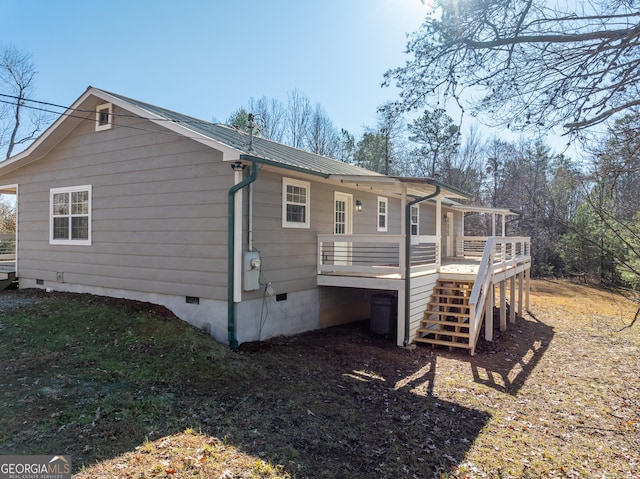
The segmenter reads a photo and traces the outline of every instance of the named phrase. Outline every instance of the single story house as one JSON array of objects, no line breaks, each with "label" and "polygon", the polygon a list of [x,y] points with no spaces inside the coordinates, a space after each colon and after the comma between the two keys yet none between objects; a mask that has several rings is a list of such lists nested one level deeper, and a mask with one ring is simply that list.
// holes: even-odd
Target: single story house
[{"label": "single story house", "polygon": [[[179,317],[234,347],[244,342],[297,333],[370,317],[380,292],[392,293],[393,303],[388,325],[399,346],[422,341],[474,350],[481,323],[493,310],[495,286],[501,285],[501,302],[506,301],[505,284],[510,281],[511,303],[518,288],[519,312],[528,289],[529,239],[504,237],[504,223],[512,211],[469,207],[457,203],[467,195],[432,179],[391,177],[265,139],[223,125],[210,123],[91,86],[26,150],[0,163],[0,190],[16,195],[17,217],[16,269],[21,288],[42,288],[140,300],[166,306]],[[492,237],[465,237],[464,218],[468,211],[489,213],[496,220]],[[496,224],[502,225],[502,235],[496,233]],[[375,313],[385,313],[383,302]]]}]

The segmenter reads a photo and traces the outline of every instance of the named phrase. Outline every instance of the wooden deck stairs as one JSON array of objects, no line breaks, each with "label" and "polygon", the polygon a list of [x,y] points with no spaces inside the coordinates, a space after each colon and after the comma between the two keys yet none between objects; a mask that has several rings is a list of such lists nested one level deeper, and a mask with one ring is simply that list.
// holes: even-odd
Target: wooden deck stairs
[{"label": "wooden deck stairs", "polygon": [[434,346],[448,346],[450,350],[457,348],[470,349],[469,332],[469,321],[470,317],[469,300],[474,283],[473,281],[446,280],[438,280],[420,326],[417,331],[416,343],[425,343]]}]

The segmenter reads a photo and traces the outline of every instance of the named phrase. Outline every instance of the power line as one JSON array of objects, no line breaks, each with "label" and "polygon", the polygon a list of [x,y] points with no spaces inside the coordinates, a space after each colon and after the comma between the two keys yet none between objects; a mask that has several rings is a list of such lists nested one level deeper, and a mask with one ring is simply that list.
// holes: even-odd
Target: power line
[{"label": "power line", "polygon": [[[0,103],[16,106],[16,102],[20,102],[21,107],[37,111],[93,122],[97,121],[85,114],[90,113],[97,114],[97,110],[67,107],[58,104],[0,93],[0,97],[9,98],[16,101],[12,101],[0,99]],[[212,125],[212,123],[194,118],[186,120],[182,120],[159,117],[146,117],[133,114],[111,113],[111,117],[132,118],[156,122],[168,122],[180,125]],[[202,138],[201,136],[191,136],[178,133],[169,130],[165,130],[160,133],[177,137],[198,140]],[[157,131],[131,125],[118,124],[119,127],[150,133],[158,133]],[[62,112],[27,104],[25,102],[62,109]]]},{"label": "power line", "polygon": [[[97,113],[97,110],[93,109],[88,109],[74,108],[49,102],[31,99],[8,94],[0,93],[0,97],[10,98],[20,102],[28,102],[62,109],[66,111],[71,110],[80,113]],[[110,113],[113,117],[136,118],[153,121],[166,121],[179,124],[183,123],[188,124],[213,124],[210,122],[194,118],[190,118],[189,120],[181,120],[165,118],[149,117],[144,117],[132,114],[116,113]],[[63,114],[63,113],[39,108],[23,104],[24,107],[56,114]],[[8,104],[14,105],[17,103],[4,100],[0,100],[0,102]]]}]

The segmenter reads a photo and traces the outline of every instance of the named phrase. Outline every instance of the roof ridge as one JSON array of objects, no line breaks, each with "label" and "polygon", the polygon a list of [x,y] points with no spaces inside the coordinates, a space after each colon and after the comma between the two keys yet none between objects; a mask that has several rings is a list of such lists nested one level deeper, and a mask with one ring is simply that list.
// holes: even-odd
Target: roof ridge
[{"label": "roof ridge", "polygon": [[155,121],[159,117],[193,131],[210,139],[250,155],[263,155],[265,159],[271,160],[284,165],[296,166],[305,169],[325,174],[344,175],[379,176],[386,176],[376,172],[341,161],[341,160],[259,136],[251,138],[250,134],[226,124],[210,122],[163,107],[95,87],[90,87],[97,91],[113,97],[142,109],[157,118],[148,118]]}]

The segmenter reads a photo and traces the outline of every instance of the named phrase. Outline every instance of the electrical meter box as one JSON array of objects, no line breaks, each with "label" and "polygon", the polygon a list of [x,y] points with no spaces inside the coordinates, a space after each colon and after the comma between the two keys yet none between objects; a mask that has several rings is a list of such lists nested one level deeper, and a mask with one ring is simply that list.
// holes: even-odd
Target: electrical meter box
[{"label": "electrical meter box", "polygon": [[244,291],[251,291],[258,290],[260,287],[259,281],[261,264],[260,253],[256,251],[248,251],[244,253]]}]

